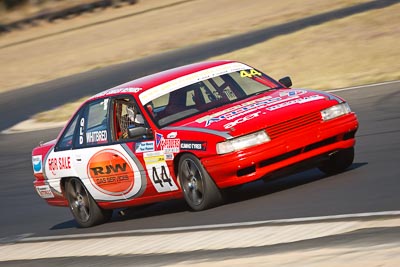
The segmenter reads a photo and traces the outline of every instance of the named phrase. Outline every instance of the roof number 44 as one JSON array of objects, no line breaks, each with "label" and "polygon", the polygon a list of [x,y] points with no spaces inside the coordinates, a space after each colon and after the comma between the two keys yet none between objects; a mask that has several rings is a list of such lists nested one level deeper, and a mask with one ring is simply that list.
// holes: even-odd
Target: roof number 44
[{"label": "roof number 44", "polygon": [[244,77],[253,78],[255,76],[262,76],[262,74],[254,69],[252,69],[248,71],[244,70],[240,71],[240,75],[243,79]]}]

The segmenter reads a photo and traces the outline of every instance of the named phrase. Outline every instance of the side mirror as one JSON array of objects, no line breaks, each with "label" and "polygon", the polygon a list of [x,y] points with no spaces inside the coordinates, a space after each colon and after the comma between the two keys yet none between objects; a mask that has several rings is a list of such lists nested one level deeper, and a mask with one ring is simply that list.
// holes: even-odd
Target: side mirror
[{"label": "side mirror", "polygon": [[288,76],[282,78],[278,81],[286,87],[289,88],[292,86],[292,82],[290,77]]},{"label": "side mirror", "polygon": [[145,136],[149,136],[151,133],[151,129],[141,126],[138,127],[128,128],[128,134],[129,138],[136,138]]}]

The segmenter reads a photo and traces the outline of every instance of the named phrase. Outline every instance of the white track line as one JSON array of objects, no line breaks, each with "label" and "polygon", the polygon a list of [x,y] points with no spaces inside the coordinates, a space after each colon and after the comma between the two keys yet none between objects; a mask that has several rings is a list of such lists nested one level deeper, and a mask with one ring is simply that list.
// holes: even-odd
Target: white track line
[{"label": "white track line", "polygon": [[356,90],[356,89],[372,87],[384,85],[400,83],[400,80],[396,80],[394,81],[390,81],[378,83],[364,85],[349,87],[338,89],[329,90],[326,92],[336,92],[352,90]]},{"label": "white track line", "polygon": [[310,217],[286,219],[271,220],[248,222],[221,224],[217,224],[194,226],[180,227],[148,229],[136,230],[120,231],[96,233],[51,236],[41,237],[29,237],[21,239],[18,241],[27,242],[44,241],[68,239],[73,239],[77,238],[81,239],[90,238],[106,237],[110,236],[121,235],[125,236],[132,235],[148,234],[173,233],[187,231],[212,230],[239,227],[258,226],[272,224],[299,224],[313,222],[323,223],[325,221],[351,219],[365,219],[370,217],[385,216],[400,216],[400,211],[385,211],[383,212],[377,212],[361,213],[337,215],[325,216]]}]

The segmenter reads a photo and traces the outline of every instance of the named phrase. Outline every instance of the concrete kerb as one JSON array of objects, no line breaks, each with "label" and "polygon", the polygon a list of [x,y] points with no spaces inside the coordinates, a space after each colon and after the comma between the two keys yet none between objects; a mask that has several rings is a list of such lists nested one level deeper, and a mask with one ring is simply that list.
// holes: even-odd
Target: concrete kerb
[{"label": "concrete kerb", "polygon": [[[231,224],[227,225],[163,229],[156,229],[144,231],[130,231],[79,235],[73,236],[65,236],[36,238],[32,237],[25,238],[17,242],[0,245],[0,261],[52,258],[67,257],[99,256],[136,255],[166,254],[181,253],[197,251],[216,251],[228,249],[264,247],[344,234],[363,229],[368,229],[384,227],[400,227],[400,211],[356,214],[268,221]],[[130,244],[140,244],[140,246],[134,246]],[[86,250],[80,250],[83,246]]]},{"label": "concrete kerb", "polygon": [[237,230],[255,227],[282,226],[310,225],[322,223],[356,221],[362,221],[366,222],[371,221],[377,221],[391,219],[398,217],[400,218],[400,211],[383,211],[385,212],[364,213],[337,215],[312,217],[298,218],[271,220],[222,224],[205,225],[181,227],[147,229],[145,229],[100,233],[76,234],[76,235],[60,236],[31,237],[28,235],[20,239],[18,242],[38,242],[45,241],[68,240],[78,240],[83,238],[87,239],[94,238],[103,238],[125,236],[139,236],[159,234],[175,234],[191,232],[227,230]]}]

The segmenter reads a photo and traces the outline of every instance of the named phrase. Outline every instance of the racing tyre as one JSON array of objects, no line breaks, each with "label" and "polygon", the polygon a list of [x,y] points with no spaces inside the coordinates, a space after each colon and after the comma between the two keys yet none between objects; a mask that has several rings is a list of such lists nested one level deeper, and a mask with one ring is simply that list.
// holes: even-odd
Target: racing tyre
[{"label": "racing tyre", "polygon": [[111,218],[112,214],[112,210],[104,210],[99,207],[82,183],[79,178],[72,178],[67,181],[66,186],[66,193],[69,204],[70,209],[76,221],[80,226],[85,228],[106,222]]},{"label": "racing tyre", "polygon": [[214,207],[222,203],[223,199],[221,192],[209,175],[202,165],[198,158],[190,154],[185,154],[187,155],[183,155],[179,162],[179,180],[183,191],[184,197],[189,206],[194,210],[197,211],[203,210]]},{"label": "racing tyre", "polygon": [[336,174],[342,172],[352,165],[354,158],[354,147],[352,147],[347,149],[341,150],[334,154],[330,156],[329,160],[323,162],[319,167],[319,169],[323,172],[328,175]]}]

